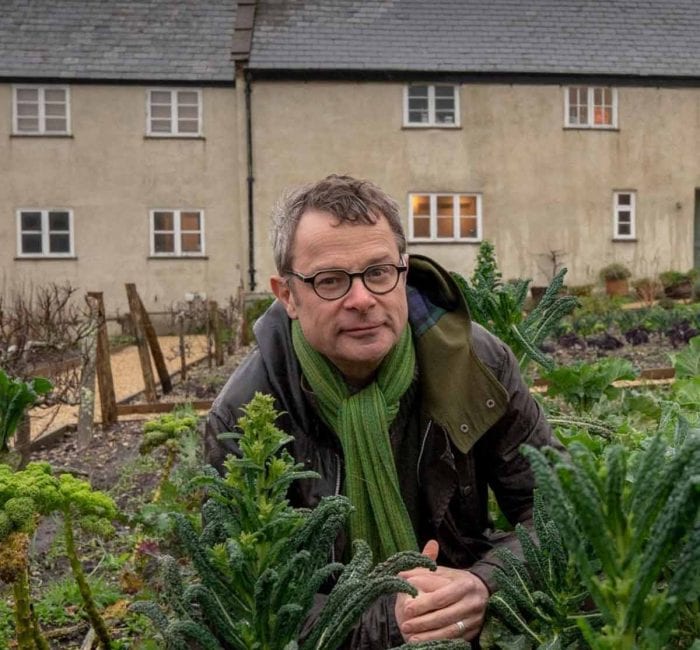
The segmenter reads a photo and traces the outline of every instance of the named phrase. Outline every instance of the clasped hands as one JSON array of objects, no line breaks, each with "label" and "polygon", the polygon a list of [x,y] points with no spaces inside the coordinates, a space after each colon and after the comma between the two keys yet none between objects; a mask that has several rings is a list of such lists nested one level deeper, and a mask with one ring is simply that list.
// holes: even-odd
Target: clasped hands
[{"label": "clasped hands", "polygon": [[[488,588],[478,577],[468,571],[438,566],[436,571],[420,568],[413,569],[399,574],[418,590],[418,595],[414,597],[403,593],[398,593],[395,608],[395,616],[403,638],[408,643],[431,640],[461,638],[471,640],[478,634],[482,626],[489,597]],[[436,561],[439,550],[438,542],[430,540],[423,550],[423,554]]]}]

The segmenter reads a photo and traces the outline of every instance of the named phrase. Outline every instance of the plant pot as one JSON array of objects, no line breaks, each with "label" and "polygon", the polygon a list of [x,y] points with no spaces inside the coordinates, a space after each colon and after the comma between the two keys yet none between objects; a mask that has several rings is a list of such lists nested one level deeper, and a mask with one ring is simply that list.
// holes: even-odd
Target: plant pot
[{"label": "plant pot", "polygon": [[606,292],[608,296],[624,296],[628,295],[629,291],[629,282],[626,278],[624,279],[606,279],[605,284]]},{"label": "plant pot", "polygon": [[664,294],[668,297],[678,299],[687,299],[692,297],[693,289],[692,283],[689,279],[681,282],[670,285],[664,288]]}]

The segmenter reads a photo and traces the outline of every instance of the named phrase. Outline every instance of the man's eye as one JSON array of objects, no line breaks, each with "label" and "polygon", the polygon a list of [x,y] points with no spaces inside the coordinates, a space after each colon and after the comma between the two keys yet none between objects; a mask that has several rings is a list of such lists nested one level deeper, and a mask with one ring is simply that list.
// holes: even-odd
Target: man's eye
[{"label": "man's eye", "polygon": [[374,266],[369,268],[365,273],[366,277],[371,280],[379,280],[383,279],[389,275],[391,267],[384,265],[379,266]]},{"label": "man's eye", "polygon": [[342,282],[342,277],[339,275],[322,275],[316,277],[315,283],[317,287],[318,286],[330,288],[336,286]]}]

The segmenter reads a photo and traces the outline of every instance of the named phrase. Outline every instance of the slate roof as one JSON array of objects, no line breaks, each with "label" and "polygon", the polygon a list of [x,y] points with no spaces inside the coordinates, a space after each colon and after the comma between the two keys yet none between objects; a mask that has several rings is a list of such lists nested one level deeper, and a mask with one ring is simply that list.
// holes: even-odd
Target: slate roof
[{"label": "slate roof", "polygon": [[476,73],[575,74],[700,78],[700,0],[258,0],[249,67],[264,71],[411,71]]},{"label": "slate roof", "polygon": [[55,78],[101,80],[125,80],[221,82],[233,81],[234,71],[231,54],[236,8],[236,0],[0,0],[0,78]]}]

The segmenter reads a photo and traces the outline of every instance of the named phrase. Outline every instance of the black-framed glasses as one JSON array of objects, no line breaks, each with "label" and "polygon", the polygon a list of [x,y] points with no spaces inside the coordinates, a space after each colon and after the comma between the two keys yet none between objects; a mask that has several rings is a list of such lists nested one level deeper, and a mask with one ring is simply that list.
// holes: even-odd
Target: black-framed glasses
[{"label": "black-framed glasses", "polygon": [[367,290],[376,295],[381,295],[389,293],[397,286],[401,273],[407,271],[407,266],[388,263],[371,265],[367,267],[362,271],[354,272],[349,272],[342,269],[333,269],[323,270],[308,276],[290,270],[285,273],[295,277],[310,285],[318,296],[325,300],[333,300],[340,299],[348,293],[355,277],[360,277]]}]

